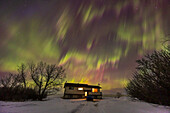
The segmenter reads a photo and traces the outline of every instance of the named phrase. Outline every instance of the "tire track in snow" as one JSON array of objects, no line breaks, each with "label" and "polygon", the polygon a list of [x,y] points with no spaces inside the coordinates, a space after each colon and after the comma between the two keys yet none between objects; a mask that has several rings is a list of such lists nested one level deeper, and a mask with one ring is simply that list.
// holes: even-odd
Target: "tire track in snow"
[{"label": "tire track in snow", "polygon": [[98,102],[99,103],[90,102],[86,102],[86,103],[80,110],[80,111],[75,112],[78,113],[106,113],[103,108],[104,107],[100,106],[100,110],[98,104],[100,103]]},{"label": "tire track in snow", "polygon": [[80,112],[77,113],[83,113],[84,110],[87,105],[87,101],[86,101],[83,107],[80,111]]},{"label": "tire track in snow", "polygon": [[87,103],[87,101],[84,105],[84,103],[80,103],[80,105],[75,108],[77,109],[72,110],[71,113],[81,113],[81,112],[84,108]]}]

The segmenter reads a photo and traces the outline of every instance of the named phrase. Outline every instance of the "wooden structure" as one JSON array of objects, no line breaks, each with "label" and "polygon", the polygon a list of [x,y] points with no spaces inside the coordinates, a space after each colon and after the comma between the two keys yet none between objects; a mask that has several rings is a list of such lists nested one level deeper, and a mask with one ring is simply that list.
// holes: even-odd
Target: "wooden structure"
[{"label": "wooden structure", "polygon": [[95,99],[101,99],[102,97],[101,87],[98,85],[99,86],[85,84],[73,83],[65,83],[64,87],[65,89],[64,94],[64,98],[72,99],[73,98],[85,98],[87,96],[91,96]]}]

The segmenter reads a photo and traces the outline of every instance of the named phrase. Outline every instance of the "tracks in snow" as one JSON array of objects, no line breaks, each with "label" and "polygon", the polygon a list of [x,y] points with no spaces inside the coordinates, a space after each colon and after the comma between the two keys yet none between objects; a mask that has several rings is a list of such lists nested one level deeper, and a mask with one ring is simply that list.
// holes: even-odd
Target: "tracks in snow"
[{"label": "tracks in snow", "polygon": [[81,103],[78,107],[71,112],[72,113],[106,113],[102,106],[99,106],[99,102],[92,102],[84,101],[86,102]]}]

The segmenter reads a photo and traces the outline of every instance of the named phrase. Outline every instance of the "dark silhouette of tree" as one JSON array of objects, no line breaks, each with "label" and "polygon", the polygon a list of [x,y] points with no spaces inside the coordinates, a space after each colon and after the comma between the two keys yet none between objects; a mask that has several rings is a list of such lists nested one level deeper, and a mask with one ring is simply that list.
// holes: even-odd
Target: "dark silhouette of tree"
[{"label": "dark silhouette of tree", "polygon": [[42,99],[47,92],[47,91],[52,90],[52,89],[62,85],[63,79],[65,75],[65,71],[62,66],[57,66],[54,64],[47,64],[43,62],[40,62],[36,64],[32,63],[29,66],[29,71],[32,79],[35,83],[38,88],[39,100],[43,100]]},{"label": "dark silhouette of tree", "polygon": [[2,77],[1,76],[0,82],[0,86],[3,87],[8,87],[9,88],[14,87],[18,84],[17,80],[18,82],[17,77],[17,75],[10,73],[9,74]]},{"label": "dark silhouette of tree", "polygon": [[156,51],[150,55],[148,54],[143,58],[141,60],[137,60],[138,65],[136,68],[136,72],[132,75],[134,75],[133,77],[128,84],[126,88],[125,88],[128,94],[132,97],[138,98],[139,100],[143,100],[148,102],[166,105],[170,105],[170,46],[166,46],[166,48],[165,49],[160,51],[161,52]]},{"label": "dark silhouette of tree", "polygon": [[26,65],[22,63],[22,64],[18,66],[18,70],[17,68],[18,73],[17,77],[19,77],[17,79],[19,83],[23,83],[25,89],[27,87],[26,82],[26,71],[25,73],[26,69]]},{"label": "dark silhouette of tree", "polygon": [[3,76],[0,80],[0,85],[3,87],[9,87],[7,88],[18,86],[20,85],[20,87],[23,83],[25,89],[26,87],[26,71],[25,73],[26,65],[25,64],[21,64],[20,67],[19,65],[17,71],[19,72],[16,74],[10,73],[7,75]]},{"label": "dark silhouette of tree", "polygon": [[[42,99],[47,97],[47,93],[50,91],[59,90],[59,86],[61,86],[63,82],[65,75],[65,71],[62,66],[58,66],[54,64],[47,64],[43,62],[40,62],[36,64],[34,63],[30,63],[29,65],[25,64],[22,64],[18,66],[17,73],[15,74],[10,73],[7,75],[0,78],[0,100],[17,101],[22,101],[31,99],[34,100],[42,100]],[[30,86],[26,84],[28,83],[29,85],[29,81],[33,81],[35,83],[35,87],[28,87]],[[30,78],[28,82],[28,76],[32,77]]]}]

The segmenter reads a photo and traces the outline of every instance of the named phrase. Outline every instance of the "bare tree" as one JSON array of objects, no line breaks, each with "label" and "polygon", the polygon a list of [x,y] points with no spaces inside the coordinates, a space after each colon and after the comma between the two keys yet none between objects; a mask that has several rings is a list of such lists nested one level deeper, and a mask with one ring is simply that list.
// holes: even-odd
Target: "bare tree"
[{"label": "bare tree", "polygon": [[21,64],[20,67],[19,65],[17,71],[19,72],[17,74],[9,73],[9,74],[2,77],[1,77],[0,81],[0,85],[3,87],[14,87],[19,85],[24,84],[24,88],[26,88],[26,72],[25,74],[26,65],[25,64]]},{"label": "bare tree", "polygon": [[6,76],[1,77],[0,82],[0,86],[4,87],[8,87],[9,88],[14,87],[18,85],[17,75],[15,74],[9,73],[9,75],[4,75]]},{"label": "bare tree", "polygon": [[53,88],[57,88],[56,87],[61,85],[62,81],[65,76],[65,71],[62,66],[57,66],[54,64],[50,64],[50,65],[43,62],[39,62],[38,64],[31,63],[29,66],[29,69],[32,80],[33,80],[38,88],[39,98],[39,100],[43,100],[42,99],[47,92],[49,90]]},{"label": "bare tree", "polygon": [[23,64],[19,65],[17,70],[18,72],[18,82],[23,83],[25,89],[26,87],[26,74],[25,69],[26,71],[26,65],[22,63]]}]

